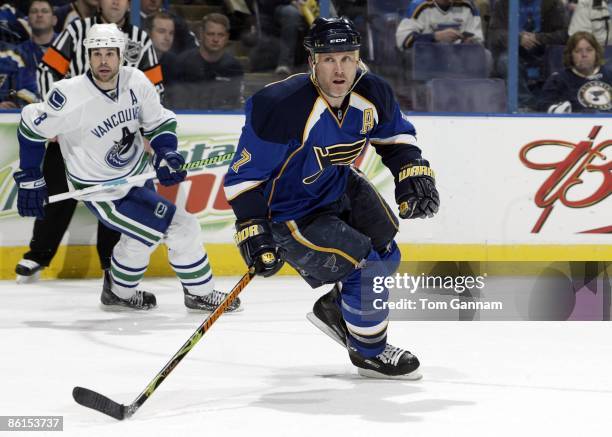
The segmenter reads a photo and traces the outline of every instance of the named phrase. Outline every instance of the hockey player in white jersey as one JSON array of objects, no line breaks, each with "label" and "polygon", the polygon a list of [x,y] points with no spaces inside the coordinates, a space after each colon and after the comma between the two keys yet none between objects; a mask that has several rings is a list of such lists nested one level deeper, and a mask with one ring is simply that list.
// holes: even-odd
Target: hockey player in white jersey
[{"label": "hockey player in white jersey", "polygon": [[[152,161],[159,180],[163,185],[174,185],[185,179],[187,172],[179,170],[185,161],[177,151],[176,122],[175,114],[162,106],[154,86],[139,69],[121,66],[125,47],[125,35],[113,24],[97,24],[90,29],[84,42],[91,70],[82,75],[55,83],[43,103],[31,104],[23,109],[18,134],[20,149],[20,170],[13,175],[18,187],[18,209],[21,216],[42,216],[48,192],[40,168],[44,156],[46,139],[57,136],[65,162],[68,182],[76,189],[144,173],[150,164],[141,133],[142,129],[154,152]],[[105,271],[102,304],[148,310],[157,305],[153,293],[138,290],[138,286],[148,266],[150,255],[162,241],[167,245],[169,261],[183,286],[185,306],[192,309],[213,310],[226,295],[215,290],[211,268],[200,238],[200,228],[196,219],[155,192],[150,181],[136,186],[122,186],[78,198],[106,225],[123,233],[113,252],[110,271]],[[236,311],[241,303],[236,302],[226,311]]]}]

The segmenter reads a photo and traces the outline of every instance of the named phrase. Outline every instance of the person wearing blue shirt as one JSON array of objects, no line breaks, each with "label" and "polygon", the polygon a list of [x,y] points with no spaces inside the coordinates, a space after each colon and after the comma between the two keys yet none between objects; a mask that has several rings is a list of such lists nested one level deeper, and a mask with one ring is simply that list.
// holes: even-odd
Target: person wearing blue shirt
[{"label": "person wearing blue shirt", "polygon": [[[40,63],[45,52],[57,35],[54,31],[54,27],[57,21],[57,17],[55,15],[51,4],[49,0],[34,0],[30,5],[28,13],[28,20],[32,31],[31,38],[27,41],[20,44],[19,49],[26,63],[27,68],[32,74],[36,75],[36,70],[39,63]],[[39,99],[43,97],[39,95]]]}]

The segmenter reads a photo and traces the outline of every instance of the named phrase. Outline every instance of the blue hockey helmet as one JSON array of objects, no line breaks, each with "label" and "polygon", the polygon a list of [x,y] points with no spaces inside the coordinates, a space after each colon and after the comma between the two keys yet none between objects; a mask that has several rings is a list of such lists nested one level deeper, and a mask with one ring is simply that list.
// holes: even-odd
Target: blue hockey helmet
[{"label": "blue hockey helmet", "polygon": [[346,17],[328,18],[318,17],[313,23],[310,28],[307,35],[304,39],[304,46],[311,54],[318,53],[322,53],[341,52],[359,50],[361,43],[360,33],[356,29],[352,21]]}]

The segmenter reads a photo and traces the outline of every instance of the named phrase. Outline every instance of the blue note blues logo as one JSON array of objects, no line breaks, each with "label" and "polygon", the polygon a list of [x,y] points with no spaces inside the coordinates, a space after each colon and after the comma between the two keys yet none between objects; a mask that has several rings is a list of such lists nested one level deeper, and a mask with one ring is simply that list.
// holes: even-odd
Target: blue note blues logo
[{"label": "blue note blues logo", "polygon": [[107,153],[105,160],[112,168],[123,168],[131,162],[138,150],[133,145],[135,137],[135,132],[130,132],[127,127],[123,127],[122,132],[122,137],[119,141],[115,141],[112,147]]},{"label": "blue note blues logo", "polygon": [[314,146],[313,150],[316,161],[316,167],[313,174],[308,176],[303,179],[303,184],[312,184],[319,178],[325,169],[331,166],[346,165],[350,165],[357,159],[364,149],[366,144],[367,139],[363,138],[353,143],[345,144],[336,144],[322,147]]}]

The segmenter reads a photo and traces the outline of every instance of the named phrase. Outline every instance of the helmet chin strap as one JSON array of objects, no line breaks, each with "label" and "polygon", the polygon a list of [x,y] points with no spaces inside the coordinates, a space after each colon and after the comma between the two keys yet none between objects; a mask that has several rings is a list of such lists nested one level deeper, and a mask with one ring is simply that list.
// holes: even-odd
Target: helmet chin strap
[{"label": "helmet chin strap", "polygon": [[366,64],[360,59],[358,61],[358,66],[360,70],[360,75],[354,81],[352,85],[347,92],[343,94],[338,96],[334,96],[324,91],[319,84],[316,75],[315,67],[316,65],[316,59],[313,53],[312,60],[312,65],[310,68],[311,72],[310,77],[312,82],[315,86],[321,93],[326,95],[332,98],[343,98],[350,94],[356,85],[361,79],[369,70]]}]

